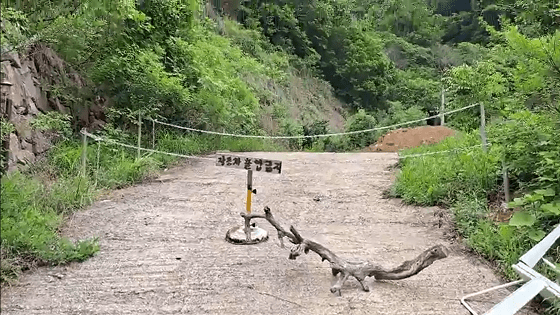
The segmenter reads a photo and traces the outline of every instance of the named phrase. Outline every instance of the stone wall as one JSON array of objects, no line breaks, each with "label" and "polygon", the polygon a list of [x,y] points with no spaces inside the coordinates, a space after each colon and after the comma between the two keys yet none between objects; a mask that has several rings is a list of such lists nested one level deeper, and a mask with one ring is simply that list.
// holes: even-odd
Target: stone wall
[{"label": "stone wall", "polygon": [[29,123],[40,113],[46,113],[50,111],[58,111],[65,114],[70,114],[74,119],[74,125],[77,129],[84,127],[95,129],[103,125],[106,119],[103,110],[105,101],[98,97],[85,105],[70,107],[53,94],[50,88],[64,81],[79,90],[85,86],[85,82],[78,73],[73,71],[49,48],[40,44],[36,44],[28,49],[24,54],[13,52],[3,54],[0,59],[1,65],[0,90],[0,114],[15,126],[15,131],[3,140],[3,146],[7,151],[7,165],[8,171],[15,169],[22,165],[33,163],[45,153],[52,144],[56,134],[34,130]]}]

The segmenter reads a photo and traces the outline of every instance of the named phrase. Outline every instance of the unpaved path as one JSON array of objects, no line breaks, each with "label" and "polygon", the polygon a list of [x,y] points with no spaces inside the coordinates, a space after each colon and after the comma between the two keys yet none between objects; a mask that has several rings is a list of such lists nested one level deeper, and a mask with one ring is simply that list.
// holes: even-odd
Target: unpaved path
[{"label": "unpaved path", "polygon": [[[168,180],[149,183],[114,192],[111,196],[74,215],[64,233],[73,238],[100,236],[101,250],[93,259],[63,267],[42,268],[23,276],[19,285],[2,290],[2,314],[394,314],[469,314],[460,304],[460,296],[500,283],[491,270],[462,251],[444,237],[445,226],[439,227],[438,209],[407,206],[396,200],[382,199],[382,191],[390,186],[393,176],[386,168],[397,161],[393,153],[325,154],[303,153],[246,153],[242,155],[266,157],[283,161],[283,175],[255,173],[254,186],[258,192],[254,197],[254,211],[260,211],[267,204],[283,225],[293,223],[304,236],[319,242],[345,257],[363,257],[390,267],[412,258],[432,245],[443,244],[451,249],[450,257],[436,262],[416,276],[405,280],[377,282],[368,277],[369,292],[363,292],[353,278],[342,288],[342,297],[336,297],[328,291],[334,280],[326,262],[322,263],[317,255],[311,253],[294,261],[287,259],[289,250],[279,248],[275,230],[265,221],[257,222],[270,233],[270,241],[261,244],[246,246],[228,244],[224,239],[227,229],[242,222],[238,213],[244,210],[246,172],[241,170],[217,167],[209,160],[192,163],[163,176]],[[475,304],[479,310],[486,310],[508,292],[504,291],[481,299]]]}]

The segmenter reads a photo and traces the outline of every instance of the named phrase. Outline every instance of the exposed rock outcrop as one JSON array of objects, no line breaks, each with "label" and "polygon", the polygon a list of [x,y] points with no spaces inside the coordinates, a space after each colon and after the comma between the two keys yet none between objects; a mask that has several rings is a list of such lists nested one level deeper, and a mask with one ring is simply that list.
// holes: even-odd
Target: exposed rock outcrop
[{"label": "exposed rock outcrop", "polygon": [[30,126],[30,122],[40,113],[46,113],[50,111],[56,111],[66,114],[70,114],[74,119],[75,128],[92,127],[98,128],[104,124],[106,119],[104,114],[105,100],[99,97],[93,98],[80,104],[65,104],[53,91],[53,87],[65,85],[78,90],[86,86],[85,80],[76,72],[71,69],[53,50],[42,44],[34,44],[24,54],[10,52],[3,54],[0,59],[1,64],[0,91],[0,114],[15,126],[15,131],[4,139],[3,147],[8,150],[7,163],[8,171],[15,169],[20,165],[32,163],[45,153],[52,144],[54,134],[35,130]]}]

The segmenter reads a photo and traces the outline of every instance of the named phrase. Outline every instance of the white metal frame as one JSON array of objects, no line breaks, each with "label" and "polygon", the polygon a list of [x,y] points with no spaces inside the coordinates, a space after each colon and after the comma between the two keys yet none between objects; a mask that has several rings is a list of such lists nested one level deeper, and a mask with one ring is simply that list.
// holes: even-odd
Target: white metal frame
[{"label": "white metal frame", "polygon": [[525,281],[526,280],[518,280],[516,281],[515,281],[500,285],[487,289],[464,296],[461,300],[461,302],[466,309],[474,315],[478,315],[478,313],[472,309],[468,303],[467,304],[466,299],[472,298],[472,297],[480,295],[496,290],[503,288],[506,288],[515,285],[519,284]]},{"label": "white metal frame", "polygon": [[466,301],[469,298],[487,293],[491,291],[516,285],[525,282],[525,284],[512,293],[494,307],[484,314],[487,315],[513,315],[537,295],[539,294],[545,298],[560,297],[560,286],[556,283],[545,277],[533,269],[540,260],[553,268],[557,267],[543,257],[546,253],[560,237],[560,224],[553,231],[520,258],[519,262],[512,266],[522,279],[490,288],[464,296],[461,300],[462,305],[474,315],[478,315]]}]

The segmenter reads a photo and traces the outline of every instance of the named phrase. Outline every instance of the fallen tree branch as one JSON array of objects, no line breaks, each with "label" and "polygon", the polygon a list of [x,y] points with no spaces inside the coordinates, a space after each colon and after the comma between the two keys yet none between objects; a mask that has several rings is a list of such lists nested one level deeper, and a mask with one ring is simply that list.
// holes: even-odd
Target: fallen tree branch
[{"label": "fallen tree branch", "polygon": [[302,237],[294,227],[290,225],[290,232],[286,231],[274,218],[269,207],[264,207],[265,214],[245,213],[240,214],[245,220],[245,226],[248,227],[251,219],[259,218],[267,220],[277,231],[281,246],[284,247],[283,238],[287,237],[290,242],[296,244],[291,248],[289,259],[295,259],[301,255],[312,251],[319,255],[323,261],[329,261],[333,276],[338,276],[338,281],[330,288],[331,292],[340,296],[341,294],[341,288],[346,280],[351,276],[355,278],[359,283],[364,291],[369,291],[368,286],[364,283],[365,277],[373,277],[377,280],[397,280],[407,278],[416,275],[436,261],[447,257],[447,249],[441,245],[434,246],[426,250],[414,259],[404,262],[400,265],[391,269],[386,269],[379,265],[366,261],[360,261],[356,262],[348,261],[339,257],[327,248],[320,244]]}]

